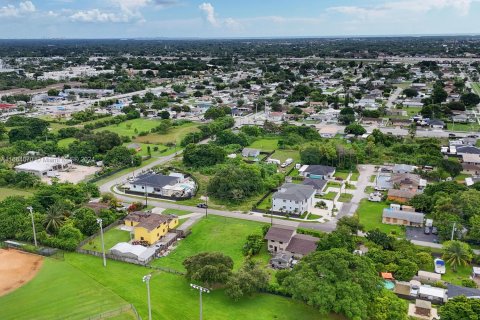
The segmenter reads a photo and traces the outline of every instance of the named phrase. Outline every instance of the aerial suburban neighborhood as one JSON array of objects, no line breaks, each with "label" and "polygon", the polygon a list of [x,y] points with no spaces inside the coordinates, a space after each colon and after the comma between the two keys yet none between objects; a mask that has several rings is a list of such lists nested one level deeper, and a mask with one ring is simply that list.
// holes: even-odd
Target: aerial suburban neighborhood
[{"label": "aerial suburban neighborhood", "polygon": [[[100,4],[52,1],[48,7],[38,1],[0,2],[0,14],[7,29],[32,13],[30,33],[0,33],[0,98],[0,319],[219,319],[446,320],[480,319],[480,37],[471,32],[457,35],[415,36],[377,36],[379,21],[372,36],[356,36],[318,37],[257,33],[247,26],[264,21],[274,24],[302,24],[319,29],[325,22],[310,18],[274,16],[252,2],[266,17],[229,18],[215,10],[214,4],[170,1],[109,1],[118,14]],[[129,34],[139,25],[150,26],[152,13],[180,12],[181,22],[154,25],[168,33],[177,25],[202,23],[197,32],[157,39],[162,34]],[[355,13],[365,23],[371,14],[379,19],[394,6],[402,15],[410,12],[412,1],[399,0],[392,4],[352,7],[321,7],[326,16]],[[468,20],[479,3],[439,1],[437,11],[463,10],[461,16]],[[48,29],[57,36],[40,36],[35,30],[46,15],[67,29]],[[434,9],[424,4],[414,17],[434,15]],[[129,27],[121,35],[108,33],[109,27],[120,25]],[[199,19],[190,21],[182,17],[201,13]]]}]

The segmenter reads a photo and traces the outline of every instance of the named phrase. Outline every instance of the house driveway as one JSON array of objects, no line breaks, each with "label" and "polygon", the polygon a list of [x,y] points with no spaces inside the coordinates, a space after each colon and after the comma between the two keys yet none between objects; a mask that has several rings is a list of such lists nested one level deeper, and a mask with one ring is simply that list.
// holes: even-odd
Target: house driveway
[{"label": "house driveway", "polygon": [[368,193],[367,195],[364,190],[368,186],[373,186],[373,183],[370,182],[370,177],[375,174],[375,165],[358,165],[358,170],[360,174],[357,182],[355,183],[356,189],[352,191],[353,196],[352,200],[348,203],[344,203],[342,207],[337,216],[338,219],[344,216],[353,216],[357,209],[361,200],[368,197]]}]

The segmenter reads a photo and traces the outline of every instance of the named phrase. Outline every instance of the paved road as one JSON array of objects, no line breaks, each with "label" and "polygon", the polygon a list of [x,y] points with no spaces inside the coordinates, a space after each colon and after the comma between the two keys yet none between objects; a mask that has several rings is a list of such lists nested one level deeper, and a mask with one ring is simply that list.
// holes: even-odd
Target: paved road
[{"label": "paved road", "polygon": [[395,102],[398,98],[398,97],[401,93],[403,88],[397,87],[395,91],[391,94],[387,102],[386,107],[389,109],[393,107]]}]

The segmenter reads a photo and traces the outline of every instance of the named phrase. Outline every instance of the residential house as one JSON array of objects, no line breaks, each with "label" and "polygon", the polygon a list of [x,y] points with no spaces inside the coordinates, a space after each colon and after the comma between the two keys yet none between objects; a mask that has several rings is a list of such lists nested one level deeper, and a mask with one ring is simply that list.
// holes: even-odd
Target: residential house
[{"label": "residential house", "polygon": [[245,148],[242,151],[242,156],[245,157],[252,157],[256,158],[260,155],[260,151],[259,149]]},{"label": "residential house", "polygon": [[463,164],[472,165],[476,165],[474,166],[480,165],[480,155],[478,154],[462,154],[462,160]]},{"label": "residential house", "polygon": [[443,303],[447,302],[447,290],[442,288],[434,287],[427,285],[420,285],[418,293],[418,297],[436,303]]},{"label": "residential house", "polygon": [[139,193],[151,195],[163,195],[162,191],[164,187],[169,186],[173,186],[179,183],[181,179],[179,177],[171,176],[166,176],[162,174],[147,173],[137,177],[135,180],[129,183],[129,191]]},{"label": "residential house", "polygon": [[333,167],[322,165],[304,165],[299,169],[299,173],[301,176],[308,177],[314,179],[322,179],[326,180],[333,177],[335,173],[336,169]]},{"label": "residential house", "polygon": [[142,150],[142,146],[140,144],[136,143],[132,143],[127,146],[128,149],[135,150],[137,152],[143,151]]},{"label": "residential house", "polygon": [[303,185],[307,185],[311,186],[315,189],[317,194],[321,194],[325,188],[328,182],[327,180],[321,179],[317,179],[305,178],[302,183]]},{"label": "residential house", "polygon": [[394,201],[400,203],[406,203],[410,200],[417,194],[416,190],[400,189],[389,189],[387,195],[387,200],[392,201]]},{"label": "residential house", "polygon": [[396,174],[401,173],[399,174],[409,173],[413,173],[416,168],[417,170],[417,167],[415,166],[404,164],[395,164],[392,170],[392,172]]},{"label": "residential house", "polygon": [[415,304],[411,303],[409,305],[408,311],[408,315],[410,318],[424,320],[429,320],[438,319],[438,316],[437,309],[432,307],[431,301],[422,300],[420,299],[416,299]]},{"label": "residential house", "polygon": [[416,174],[406,173],[400,173],[398,174],[394,174],[392,175],[390,180],[393,184],[394,188],[398,189],[421,190],[425,188],[427,183],[427,181]]},{"label": "residential house", "polygon": [[300,215],[305,212],[310,211],[313,206],[314,195],[316,194],[316,190],[310,185],[303,185],[290,183],[286,183],[281,186],[279,190],[273,194],[272,199],[272,211],[277,212],[281,212]]},{"label": "residential house", "polygon": [[319,133],[322,138],[326,138],[331,139],[329,138],[334,138],[338,132],[338,128],[334,126],[323,126],[319,131]]},{"label": "residential house", "polygon": [[[457,155],[460,157],[467,154],[476,155],[480,155],[480,148],[470,145],[458,145],[460,146],[456,146],[455,150]],[[450,150],[452,147],[453,146],[450,146]]]},{"label": "residential house", "polygon": [[293,262],[293,256],[287,253],[279,253],[270,259],[270,265],[275,269],[286,269],[291,267]]},{"label": "residential house", "polygon": [[409,226],[418,227],[422,227],[424,222],[425,214],[411,211],[400,210],[392,208],[387,208],[383,210],[382,219],[382,223],[386,224],[397,225]]},{"label": "residential house", "polygon": [[433,129],[441,129],[445,128],[445,122],[441,120],[437,119],[432,119],[428,122],[428,126]]},{"label": "residential house", "polygon": [[134,228],[134,241],[144,241],[150,245],[154,244],[167,234],[170,230],[175,228],[178,224],[178,217],[174,215],[155,214],[137,211],[139,212],[133,212],[127,215],[124,219],[125,226],[129,226]]},{"label": "residential house", "polygon": [[274,267],[279,264],[283,267],[285,262],[291,262],[291,258],[300,259],[306,255],[316,250],[319,238],[302,234],[297,234],[295,227],[280,225],[271,226],[264,238],[267,242],[267,248],[271,254],[275,254],[275,256],[270,262]]}]

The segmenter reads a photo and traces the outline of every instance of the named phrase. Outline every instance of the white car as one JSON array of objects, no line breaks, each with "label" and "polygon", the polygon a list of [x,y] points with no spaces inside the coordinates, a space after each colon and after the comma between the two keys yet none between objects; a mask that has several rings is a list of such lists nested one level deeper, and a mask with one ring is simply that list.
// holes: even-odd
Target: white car
[{"label": "white car", "polygon": [[441,274],[445,274],[445,262],[441,259],[438,258],[434,260],[435,273]]}]

